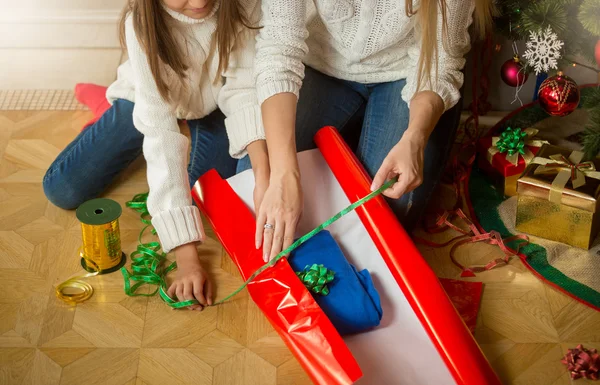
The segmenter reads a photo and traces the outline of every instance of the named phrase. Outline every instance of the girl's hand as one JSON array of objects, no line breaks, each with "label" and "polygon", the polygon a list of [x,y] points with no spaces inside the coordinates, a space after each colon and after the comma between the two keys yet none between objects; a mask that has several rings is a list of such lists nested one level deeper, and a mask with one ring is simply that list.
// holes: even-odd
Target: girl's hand
[{"label": "girl's hand", "polygon": [[268,188],[257,212],[256,241],[257,250],[263,243],[263,258],[266,263],[293,243],[296,227],[302,211],[303,205],[303,196],[300,181],[300,176],[298,171],[292,171],[281,174],[271,175]]},{"label": "girl's hand", "polygon": [[407,130],[399,142],[393,147],[384,160],[373,180],[371,190],[374,191],[378,189],[388,180],[398,175],[399,179],[392,187],[384,191],[385,196],[396,199],[418,187],[422,183],[423,178],[424,151],[427,139],[421,134],[415,134]]},{"label": "girl's hand", "polygon": [[205,271],[199,261],[196,246],[193,244],[186,244],[175,249],[175,253],[177,262],[177,270],[176,277],[166,293],[172,298],[177,298],[178,301],[185,301],[195,299],[199,301],[200,305],[193,305],[188,308],[191,310],[203,310],[204,306],[212,305],[213,301],[212,286]]}]

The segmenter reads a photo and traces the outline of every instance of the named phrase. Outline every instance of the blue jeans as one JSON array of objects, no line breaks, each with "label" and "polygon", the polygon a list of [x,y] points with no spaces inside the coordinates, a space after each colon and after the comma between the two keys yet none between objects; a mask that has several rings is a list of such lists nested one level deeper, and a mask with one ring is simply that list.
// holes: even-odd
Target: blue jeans
[{"label": "blue jeans", "polygon": [[[358,136],[357,156],[372,178],[375,175],[388,153],[401,138],[407,129],[409,120],[409,109],[407,103],[402,100],[401,91],[406,84],[405,80],[373,84],[364,84],[332,78],[307,67],[305,81],[301,90],[298,111],[298,116],[308,116],[307,119],[318,119],[315,114],[323,114],[327,125],[335,126],[344,130],[342,134],[348,141]],[[389,204],[405,229],[409,232],[417,225],[440,178],[451,149],[459,122],[460,103],[442,116],[430,137],[425,150],[423,183],[418,188],[396,200],[388,199]],[[316,99],[320,101],[321,110],[306,108],[306,104],[314,104]],[[350,123],[345,126],[336,126],[335,121]],[[333,86],[336,92],[330,92]]]},{"label": "blue jeans", "polygon": [[[133,125],[133,111],[134,103],[119,98],[103,115],[98,121],[79,134],[59,155],[46,172],[43,181],[44,192],[51,203],[64,209],[74,209],[87,200],[95,198],[102,194],[122,171],[134,161],[142,152],[143,136]],[[188,121],[191,135],[191,149],[189,169],[190,184],[194,184],[198,177],[211,168],[216,168],[218,172],[227,177],[235,175],[237,160],[230,157],[228,153],[228,141],[224,125],[224,115],[218,110],[202,119]]]},{"label": "blue jeans", "polygon": [[[350,143],[357,139],[357,155],[372,178],[391,149],[398,142],[407,128],[409,115],[407,105],[401,98],[401,91],[405,84],[404,80],[375,84],[362,84],[333,78],[307,67],[298,105],[296,128],[297,151],[302,151],[314,148],[313,136],[322,127],[328,125],[335,126]],[[132,116],[133,103],[123,100],[117,100],[98,122],[84,130],[76,139],[65,148],[49,168],[43,180],[44,193],[52,203],[62,208],[72,209],[89,199],[95,198],[102,194],[117,176],[142,153],[143,135],[134,128]],[[411,231],[418,222],[438,181],[450,151],[460,116],[460,107],[456,106],[443,115],[430,138],[425,151],[424,182],[417,189],[397,200],[387,200],[407,231]],[[224,179],[251,167],[248,156],[239,161],[228,156],[228,141],[224,125],[224,115],[218,110],[203,119],[188,121],[191,135],[190,163],[188,169],[190,187],[205,172],[214,167]]]},{"label": "blue jeans", "polygon": [[[134,103],[121,99],[115,101],[112,107],[95,123],[79,134],[59,155],[49,168],[43,180],[44,191],[50,202],[64,209],[74,209],[87,200],[100,196],[124,169],[142,153],[143,135],[134,127],[132,114]],[[188,121],[191,137],[190,160],[188,171],[190,186],[194,184],[200,176],[210,169],[216,169],[223,178],[228,178],[236,173],[250,168],[251,164],[248,155],[239,161],[230,157],[228,151],[229,144],[224,123],[225,116],[218,110],[201,119]],[[341,102],[339,106],[330,106],[318,97],[304,98],[299,102],[299,112],[297,122],[296,139],[298,151],[314,148],[313,135],[323,126],[332,124],[342,130],[360,106],[349,101],[345,104],[346,88],[334,79],[325,77],[313,70],[304,81],[308,89],[316,89],[319,85],[328,89],[328,97]]]}]

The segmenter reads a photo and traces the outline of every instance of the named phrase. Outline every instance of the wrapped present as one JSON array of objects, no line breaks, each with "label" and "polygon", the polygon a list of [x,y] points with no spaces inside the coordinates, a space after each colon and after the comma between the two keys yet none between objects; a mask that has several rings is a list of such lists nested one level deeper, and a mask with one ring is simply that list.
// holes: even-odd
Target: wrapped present
[{"label": "wrapped present", "polygon": [[489,175],[494,181],[498,189],[506,196],[516,196],[517,180],[543,144],[547,143],[546,141],[534,139],[535,135],[538,133],[538,129],[530,128],[523,130],[519,128],[514,129],[509,127],[499,135],[501,136],[487,137],[480,139],[477,146],[479,155],[479,167]]},{"label": "wrapped present", "polygon": [[516,221],[516,227],[519,231],[567,244],[588,250],[598,232],[600,221],[598,198],[600,191],[600,172],[596,171],[600,165],[600,160],[582,162],[584,153],[577,151],[573,151],[550,145],[544,145],[518,181],[518,201]]},{"label": "wrapped present", "polygon": [[[252,299],[267,318],[315,384],[331,385],[368,384],[396,384],[400,378],[406,384],[500,385],[500,382],[443,289],[439,281],[398,221],[382,196],[371,200],[327,228],[349,262],[359,271],[368,270],[381,297],[382,317],[381,325],[367,332],[341,337],[285,258],[261,274],[246,287]],[[348,205],[369,194],[371,181],[359,162],[334,128],[321,129],[315,139],[319,149],[299,153],[299,159],[304,195],[304,211],[299,223],[297,235],[305,234]],[[261,252],[254,247],[255,220],[252,214],[254,178],[250,169],[227,180],[222,179],[212,170],[200,178],[193,191],[194,198],[243,277],[248,277],[263,264]]]},{"label": "wrapped present", "polygon": [[[306,286],[311,288],[315,285],[306,283],[306,270],[305,266],[309,267],[308,272],[329,269],[332,273],[333,280],[326,285],[319,285],[319,290],[312,290],[316,301],[342,336],[361,332],[379,326],[382,315],[382,310],[379,296],[368,270],[364,269],[359,272],[354,266],[349,263],[329,231],[323,230],[290,254],[289,262],[291,266],[302,279]],[[320,281],[327,282],[323,277]],[[319,264],[325,268],[318,268]]]}]

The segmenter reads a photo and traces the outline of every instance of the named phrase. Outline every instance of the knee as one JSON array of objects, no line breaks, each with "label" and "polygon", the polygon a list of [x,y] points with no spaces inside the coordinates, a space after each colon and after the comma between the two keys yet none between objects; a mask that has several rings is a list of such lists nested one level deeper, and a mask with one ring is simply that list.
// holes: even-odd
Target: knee
[{"label": "knee", "polygon": [[83,195],[81,189],[78,189],[77,185],[74,181],[56,177],[49,170],[46,174],[42,183],[45,196],[54,205],[62,209],[69,210],[75,209],[87,199]]}]

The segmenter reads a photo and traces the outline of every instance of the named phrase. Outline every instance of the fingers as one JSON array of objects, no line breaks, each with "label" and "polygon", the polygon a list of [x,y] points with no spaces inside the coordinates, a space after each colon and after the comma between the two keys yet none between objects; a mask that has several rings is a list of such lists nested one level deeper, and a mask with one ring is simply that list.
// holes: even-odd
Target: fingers
[{"label": "fingers", "polygon": [[208,305],[207,301],[204,295],[204,287],[205,281],[206,280],[202,279],[194,282],[193,287],[193,294],[195,298],[199,301],[201,305],[205,306]]},{"label": "fingers", "polygon": [[401,197],[407,190],[408,186],[408,182],[407,178],[403,175],[400,175],[399,178],[398,182],[396,183],[390,188],[384,191],[383,194],[385,196],[393,199],[397,199]]},{"label": "fingers", "polygon": [[175,298],[176,294],[177,283],[172,283],[168,289],[167,291],[167,295],[171,298]]},{"label": "fingers", "polygon": [[419,186],[422,182],[422,177],[413,175],[406,173],[404,173],[399,176],[398,182],[394,184],[391,188],[386,190],[383,194],[388,197],[394,199],[398,199],[403,195],[413,190]]},{"label": "fingers", "polygon": [[391,172],[391,168],[388,164],[387,161],[384,160],[378,171],[374,177],[373,180],[371,187],[371,191],[374,191],[380,188],[386,181],[386,180]]},{"label": "fingers", "polygon": [[286,223],[283,221],[277,221],[275,225],[274,233],[270,253],[268,260],[274,259],[282,250],[283,242],[285,231]]},{"label": "fingers", "polygon": [[204,285],[205,295],[206,300],[209,306],[212,306],[213,304],[213,297],[214,299],[213,292],[213,286],[210,280],[206,280]]},{"label": "fingers", "polygon": [[[180,301],[187,301],[195,299],[194,296],[194,284],[191,282],[185,282],[187,283],[183,283],[183,299],[180,299]],[[193,310],[202,310],[202,306],[198,305],[192,305],[188,307],[188,309]]]},{"label": "fingers", "polygon": [[264,226],[266,222],[267,219],[266,214],[262,213],[264,212],[259,212],[259,214],[257,218],[256,224],[255,243],[256,249],[259,249],[263,241],[263,234],[265,231]]},{"label": "fingers", "polygon": [[[272,248],[275,228],[264,228],[263,224],[263,258],[264,262],[269,262],[270,252]],[[264,223],[274,225],[274,221],[270,219]]]},{"label": "fingers", "polygon": [[190,281],[190,283],[184,283],[183,286],[183,298],[180,299],[180,301],[186,301],[194,299],[193,292],[193,285]]},{"label": "fingers", "polygon": [[286,223],[286,225],[283,242],[283,246],[282,250],[285,250],[293,244],[294,240],[295,231],[296,227],[296,223],[290,223],[288,226]]},{"label": "fingers", "polygon": [[[191,282],[179,282],[171,285],[167,292],[168,295],[172,298],[176,298],[180,302],[196,299],[202,304],[206,306],[206,302],[202,294],[202,289],[199,296],[194,290],[195,285]],[[204,306],[200,305],[193,305],[188,307],[191,310],[202,310]],[[203,285],[198,285],[201,287]]]},{"label": "fingers", "polygon": [[184,287],[183,283],[179,283],[176,288],[176,292],[175,290],[176,297],[180,302],[184,301],[184,296],[183,291]]}]

